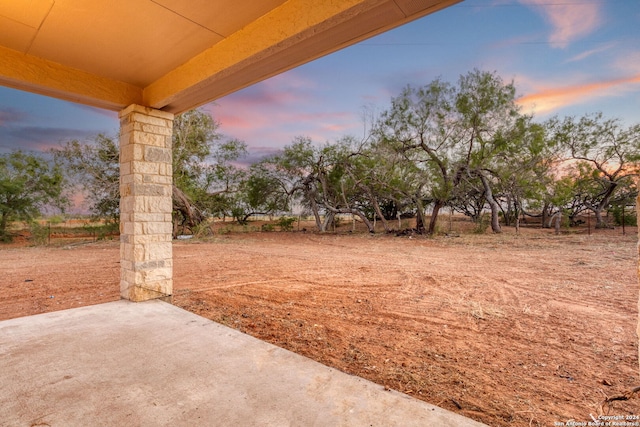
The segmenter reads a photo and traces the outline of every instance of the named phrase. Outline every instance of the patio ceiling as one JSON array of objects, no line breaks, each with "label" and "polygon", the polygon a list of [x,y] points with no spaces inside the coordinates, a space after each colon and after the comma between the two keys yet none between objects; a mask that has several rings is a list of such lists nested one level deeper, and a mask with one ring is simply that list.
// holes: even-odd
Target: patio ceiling
[{"label": "patio ceiling", "polygon": [[342,48],[453,4],[461,0],[124,0],[0,0],[0,85],[112,110],[120,110],[131,104],[140,104],[173,113],[183,112]]}]

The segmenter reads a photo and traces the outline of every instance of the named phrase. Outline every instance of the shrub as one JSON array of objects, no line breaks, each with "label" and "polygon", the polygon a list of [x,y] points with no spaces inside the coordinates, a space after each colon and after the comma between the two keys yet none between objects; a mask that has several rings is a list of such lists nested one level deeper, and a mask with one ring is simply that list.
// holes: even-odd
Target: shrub
[{"label": "shrub", "polygon": [[277,224],[280,228],[281,231],[292,231],[293,229],[293,223],[294,223],[296,219],[292,217],[281,217],[277,222]]},{"label": "shrub", "polygon": [[220,228],[218,231],[219,234],[223,235],[228,234],[232,232],[232,227],[230,226],[225,226],[227,227]]},{"label": "shrub", "polygon": [[95,223],[88,223],[83,225],[83,229],[89,234],[94,237],[95,240],[105,240],[109,236],[118,234],[119,230],[119,223],[113,222],[109,222],[102,224],[93,222]]},{"label": "shrub", "polygon": [[490,223],[491,219],[489,214],[485,213],[479,217],[473,230],[474,235],[475,234],[482,234],[486,233],[487,230],[490,225]]},{"label": "shrub", "polygon": [[63,215],[53,215],[55,216],[51,216],[48,220],[52,225],[57,225],[62,223],[65,222],[65,219]]},{"label": "shrub", "polygon": [[29,223],[29,230],[31,237],[32,242],[36,245],[43,245],[47,244],[49,236],[49,227],[41,225],[37,221],[33,221]]},{"label": "shrub", "polygon": [[[637,225],[637,218],[635,209],[626,208],[624,212],[624,225],[635,226]],[[614,219],[616,225],[621,226],[623,223],[623,218],[622,216],[623,212],[621,206],[616,206],[611,208],[609,212],[613,215]]]}]

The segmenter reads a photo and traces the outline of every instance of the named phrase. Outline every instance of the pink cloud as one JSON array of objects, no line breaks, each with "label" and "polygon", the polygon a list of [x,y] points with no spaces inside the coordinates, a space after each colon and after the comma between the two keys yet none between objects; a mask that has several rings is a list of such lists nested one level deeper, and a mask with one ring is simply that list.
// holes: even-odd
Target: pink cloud
[{"label": "pink cloud", "polygon": [[635,52],[627,52],[622,56],[620,56],[614,64],[616,68],[622,72],[629,72],[640,73],[640,50]]},{"label": "pink cloud", "polygon": [[220,131],[231,137],[241,139],[247,143],[250,150],[255,146],[283,147],[291,142],[295,136],[307,136],[322,142],[336,139],[345,135],[352,128],[361,129],[358,113],[330,110],[331,107],[323,104],[323,92],[315,82],[294,72],[290,72],[218,100],[215,104],[209,104],[202,107],[220,122]]},{"label": "pink cloud", "polygon": [[27,117],[26,113],[15,109],[7,107],[8,108],[0,108],[0,126],[7,125],[5,124],[11,123],[20,122],[24,121]]},{"label": "pink cloud", "polygon": [[595,2],[589,3],[580,3],[550,2],[547,0],[520,0],[520,2],[535,9],[544,16],[547,21],[553,26],[553,31],[549,37],[549,41],[553,47],[564,48],[574,41],[591,33],[600,26],[602,19],[602,13],[600,9],[600,4]]},{"label": "pink cloud", "polygon": [[568,106],[577,104],[593,98],[613,96],[628,91],[637,91],[640,83],[640,74],[636,74],[629,77],[611,80],[588,83],[562,87],[540,89],[535,92],[524,96],[518,99],[518,103],[526,112],[534,112],[544,114]]},{"label": "pink cloud", "polygon": [[615,47],[616,43],[609,43],[597,47],[593,49],[583,52],[568,59],[566,62],[576,62],[581,61],[593,55],[603,52],[605,52]]}]

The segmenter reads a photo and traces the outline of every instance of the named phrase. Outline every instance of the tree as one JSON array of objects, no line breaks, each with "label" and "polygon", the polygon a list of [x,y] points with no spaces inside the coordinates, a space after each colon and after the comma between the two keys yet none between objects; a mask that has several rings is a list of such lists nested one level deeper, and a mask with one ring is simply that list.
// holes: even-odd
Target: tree
[{"label": "tree", "polygon": [[0,156],[0,240],[7,241],[12,238],[7,229],[10,222],[18,220],[31,221],[47,206],[56,206],[63,208],[66,204],[66,200],[63,195],[64,181],[60,166],[56,164],[51,165],[44,159],[35,155],[18,151]]},{"label": "tree", "polygon": [[[426,86],[419,88],[406,87],[399,97],[392,99],[392,108],[382,114],[379,131],[387,144],[394,146],[396,151],[403,154],[406,161],[414,163],[423,173],[423,184],[429,183],[427,190],[434,205],[427,233],[433,235],[439,210],[449,201],[453,185],[453,174],[451,168],[451,149],[455,141],[450,137],[452,129],[450,121],[452,114],[454,89],[449,84],[436,80]],[[423,186],[419,186],[411,197],[415,203],[418,221],[417,230],[422,230],[424,226],[424,201]]]},{"label": "tree", "polygon": [[[328,225],[333,219],[335,212],[325,210],[325,205],[333,195],[327,195],[327,166],[326,159],[323,155],[323,149],[316,148],[311,139],[299,136],[295,138],[293,142],[284,148],[282,153],[268,158],[263,161],[263,167],[267,167],[271,172],[271,177],[279,182],[278,186],[287,196],[288,200],[298,200],[311,211],[314,217],[318,230],[322,232],[326,231]],[[320,218],[323,212],[325,216],[324,221]],[[324,187],[321,177],[324,176]]]},{"label": "tree", "polygon": [[[196,226],[208,215],[230,215],[237,205],[242,184],[246,178],[246,171],[234,164],[247,155],[246,143],[235,139],[227,139],[218,131],[219,125],[207,112],[195,109],[175,117],[172,143],[174,177],[174,227],[192,228]],[[175,202],[181,200],[180,206]]]},{"label": "tree", "polygon": [[[285,147],[282,153],[263,160],[255,169],[260,171],[261,180],[256,182],[270,182],[272,190],[268,194],[267,200],[280,200],[288,204],[297,199],[314,214],[318,231],[325,232],[338,214],[349,214],[359,217],[372,233],[374,228],[365,211],[370,198],[362,189],[360,176],[356,176],[356,161],[360,156],[358,144],[352,137],[346,137],[335,143],[316,147],[309,138],[296,137],[293,143]],[[324,213],[324,220],[320,217]]]},{"label": "tree", "polygon": [[[227,140],[218,131],[219,124],[207,113],[199,110],[192,110],[174,118],[172,144],[173,182],[174,234],[179,226],[190,228],[197,226],[209,214],[216,214],[231,209],[232,195],[238,192],[245,172],[233,163],[246,155],[246,144],[235,139]],[[69,141],[60,148],[52,150],[55,159],[64,165],[66,171],[82,189],[94,215],[117,222],[119,218],[119,151],[116,139],[99,134],[92,142]]]},{"label": "tree", "polygon": [[114,138],[99,134],[91,144],[73,140],[67,142],[60,148],[51,150],[56,161],[64,166],[65,172],[72,182],[83,190],[84,196],[89,203],[89,208],[95,217],[103,218],[114,223],[119,222],[119,153],[118,144]]},{"label": "tree", "polygon": [[268,215],[289,211],[290,207],[290,195],[286,188],[283,187],[282,182],[275,174],[271,164],[267,161],[262,161],[251,166],[249,172],[248,177],[242,182],[238,198],[235,204],[236,208],[236,218],[241,222],[246,222],[249,216],[257,214]]},{"label": "tree", "polygon": [[327,144],[319,150],[319,159],[316,179],[318,180],[321,198],[318,203],[323,206],[327,213],[326,218],[333,219],[336,214],[349,214],[359,217],[371,233],[375,232],[373,225],[365,215],[365,206],[370,200],[365,193],[363,194],[359,185],[362,181],[354,174],[356,162],[355,161],[361,154],[359,145],[352,137],[347,137],[334,144]]},{"label": "tree", "polygon": [[491,228],[494,233],[500,233],[499,215],[500,207],[494,189],[499,179],[497,171],[504,154],[514,142],[510,135],[520,116],[518,107],[515,101],[516,90],[513,82],[507,84],[495,73],[474,70],[460,77],[455,98],[455,107],[456,117],[454,121],[456,130],[453,137],[456,141],[456,175],[454,185],[465,179],[480,181],[484,196],[491,210]]},{"label": "tree", "polygon": [[544,200],[548,200],[546,191],[554,180],[554,168],[559,162],[559,153],[557,147],[550,138],[549,140],[546,126],[533,122],[532,116],[520,116],[505,137],[511,141],[500,155],[501,158],[496,168],[496,173],[498,177],[498,197],[506,226],[515,223],[516,229],[519,229],[519,219],[527,207],[535,205],[542,205]]},{"label": "tree", "polygon": [[219,124],[207,113],[197,109],[188,111],[175,117],[173,124],[172,147],[173,179],[174,184],[189,196],[194,197],[202,185],[202,179],[205,175],[207,165],[205,161],[212,153],[213,147],[222,140],[222,135],[218,132]]},{"label": "tree", "polygon": [[[515,88],[513,83],[506,83],[495,73],[474,70],[460,77],[456,87],[438,80],[418,89],[407,87],[399,97],[392,99],[392,108],[382,115],[380,130],[383,139],[398,152],[404,154],[406,162],[412,162],[422,173],[422,185],[413,197],[417,207],[419,230],[422,224],[423,206],[425,202],[433,202],[432,216],[427,233],[434,233],[439,210],[447,204],[461,206],[471,197],[477,202],[488,203],[491,209],[491,226],[495,233],[500,233],[498,196],[494,191],[500,181],[498,170],[506,152],[514,142],[511,137],[520,115],[515,99]],[[454,196],[463,198],[454,202]]]},{"label": "tree", "polygon": [[600,113],[592,115],[586,115],[577,120],[573,117],[568,117],[561,121],[556,119],[551,125],[555,132],[555,138],[561,146],[567,150],[567,157],[572,160],[582,183],[582,194],[585,205],[594,212],[596,219],[596,228],[604,228],[608,226],[602,215],[603,210],[607,208],[619,187],[627,184],[633,177],[637,176],[640,159],[640,123],[624,128],[618,119],[607,119]]}]

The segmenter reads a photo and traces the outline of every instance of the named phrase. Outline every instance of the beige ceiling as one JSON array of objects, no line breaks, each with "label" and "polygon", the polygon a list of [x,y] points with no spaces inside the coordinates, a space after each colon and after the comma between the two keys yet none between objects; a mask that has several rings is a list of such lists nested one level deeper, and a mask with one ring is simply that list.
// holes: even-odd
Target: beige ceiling
[{"label": "beige ceiling", "polygon": [[455,0],[54,0],[0,0],[0,84],[7,86],[116,111],[135,103],[175,113],[185,111],[339,49],[460,1]]}]

